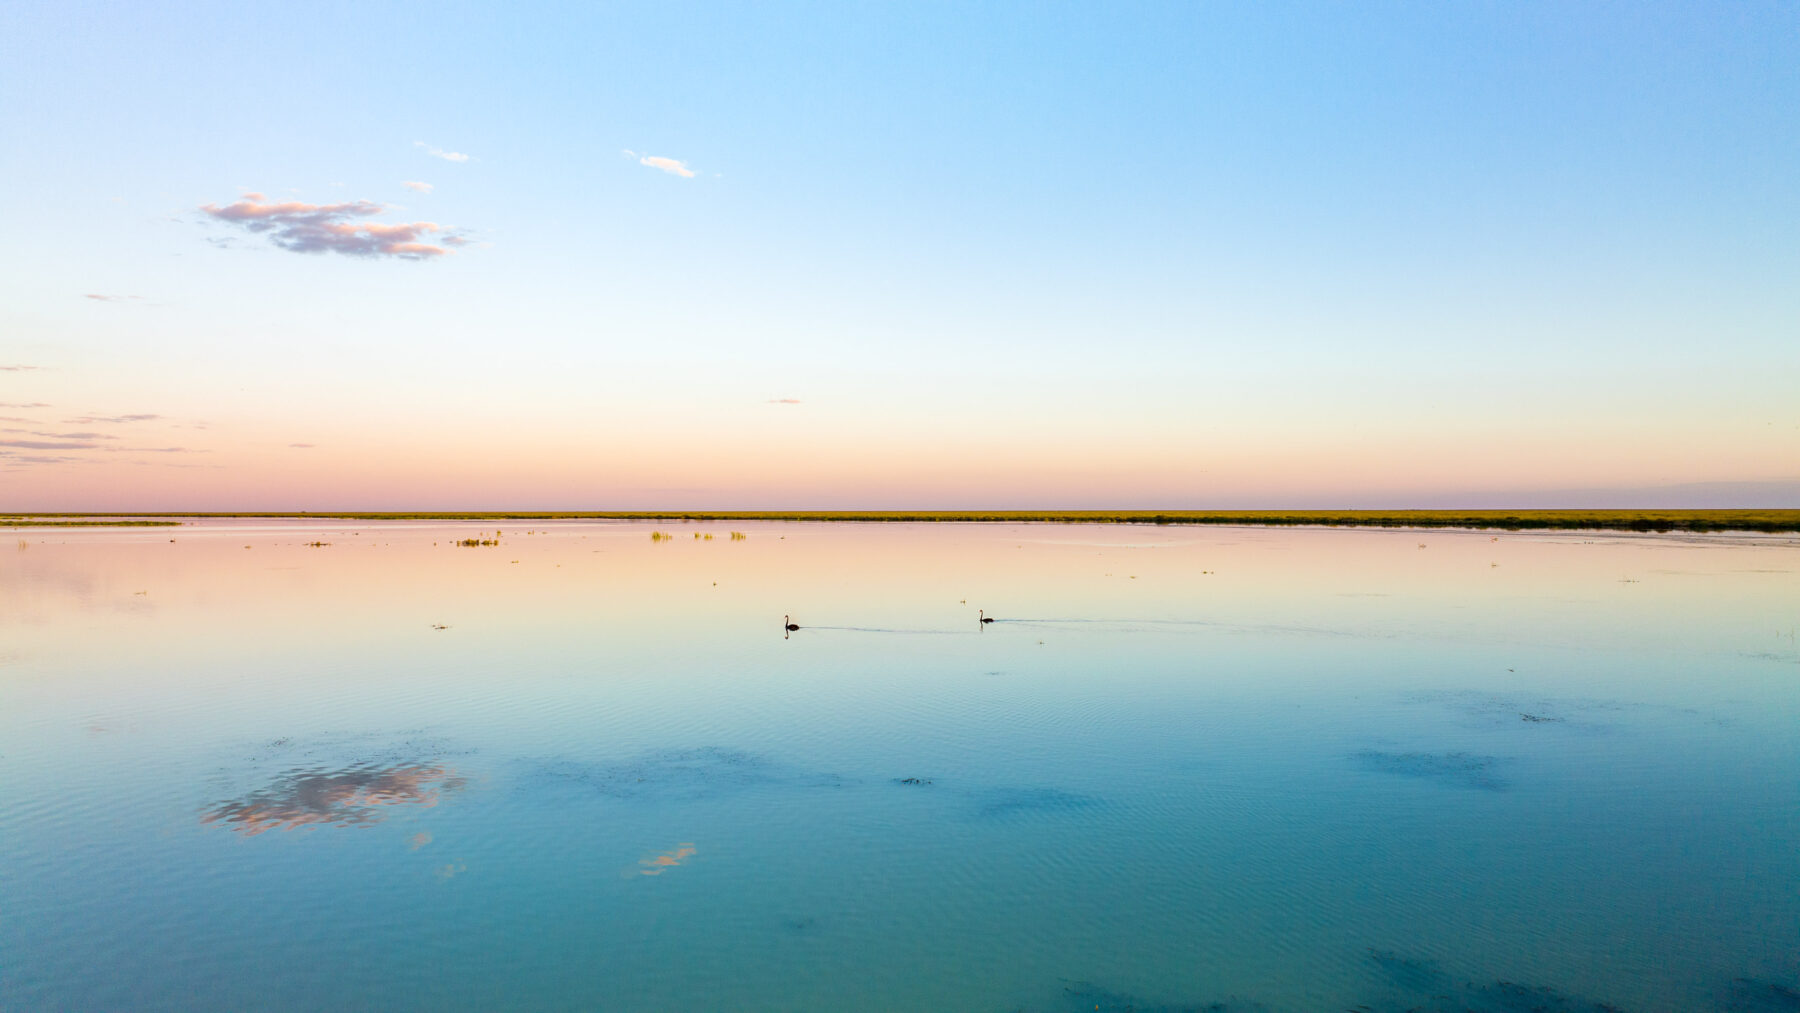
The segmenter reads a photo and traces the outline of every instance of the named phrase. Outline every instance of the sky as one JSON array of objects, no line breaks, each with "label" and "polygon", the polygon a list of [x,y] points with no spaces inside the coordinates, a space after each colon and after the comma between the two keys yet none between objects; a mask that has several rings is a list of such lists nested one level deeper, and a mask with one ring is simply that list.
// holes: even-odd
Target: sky
[{"label": "sky", "polygon": [[11,0],[0,18],[0,510],[1800,506],[1800,5],[1789,3],[980,3],[162,4]]}]

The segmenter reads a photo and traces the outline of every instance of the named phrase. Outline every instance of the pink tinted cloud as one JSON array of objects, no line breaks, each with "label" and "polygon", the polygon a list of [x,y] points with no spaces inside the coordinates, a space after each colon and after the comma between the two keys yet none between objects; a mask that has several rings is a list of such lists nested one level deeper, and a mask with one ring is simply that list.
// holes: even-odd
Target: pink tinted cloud
[{"label": "pink tinted cloud", "polygon": [[246,194],[244,198],[227,206],[203,205],[200,210],[217,220],[237,225],[253,233],[266,234],[276,246],[293,252],[308,253],[334,252],[352,257],[391,257],[424,261],[450,252],[440,246],[420,241],[423,235],[443,231],[443,227],[434,222],[386,223],[359,221],[384,212],[386,207],[373,201],[360,200],[329,204],[309,204],[297,201],[266,203],[256,200],[261,194]]},{"label": "pink tinted cloud", "polygon": [[694,178],[697,174],[684,161],[660,156],[646,156],[639,157],[639,164],[657,169],[666,173],[686,178]]}]

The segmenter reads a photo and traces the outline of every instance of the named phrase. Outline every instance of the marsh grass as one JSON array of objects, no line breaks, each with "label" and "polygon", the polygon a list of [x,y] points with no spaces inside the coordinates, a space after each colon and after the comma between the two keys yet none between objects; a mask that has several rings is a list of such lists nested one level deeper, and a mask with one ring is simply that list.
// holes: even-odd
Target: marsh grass
[{"label": "marsh grass", "polygon": [[56,527],[65,528],[88,527],[154,527],[181,526],[183,522],[174,520],[157,520],[136,518],[126,519],[39,519],[44,518],[79,518],[85,515],[65,514],[43,515],[0,515],[0,527]]}]

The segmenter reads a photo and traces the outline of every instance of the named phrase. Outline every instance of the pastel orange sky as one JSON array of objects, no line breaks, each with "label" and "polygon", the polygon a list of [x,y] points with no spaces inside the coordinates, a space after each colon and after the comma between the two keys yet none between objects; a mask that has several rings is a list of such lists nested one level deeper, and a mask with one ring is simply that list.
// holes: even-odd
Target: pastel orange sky
[{"label": "pastel orange sky", "polygon": [[[216,42],[225,9],[110,7],[106,16],[26,2],[0,21],[0,209],[14,238],[0,259],[0,510],[1655,506],[1800,506],[1800,133],[1800,12],[1790,4],[1522,10],[1149,5],[1118,11],[1000,4],[938,8],[547,6],[527,21],[496,11],[443,19],[427,6],[358,11],[359,32],[288,18],[280,45],[294,60]],[[388,52],[397,38],[457,72],[428,87]],[[253,112],[218,98],[254,94]]]}]

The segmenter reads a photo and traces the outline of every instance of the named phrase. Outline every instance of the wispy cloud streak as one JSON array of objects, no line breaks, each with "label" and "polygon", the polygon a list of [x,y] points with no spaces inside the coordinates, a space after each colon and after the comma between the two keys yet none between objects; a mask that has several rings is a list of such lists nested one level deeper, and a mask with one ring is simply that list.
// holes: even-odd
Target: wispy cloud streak
[{"label": "wispy cloud streak", "polygon": [[31,440],[5,440],[0,442],[0,447],[7,447],[38,450],[63,450],[94,449],[98,445],[90,442],[82,442]]},{"label": "wispy cloud streak", "polygon": [[415,142],[415,146],[423,150],[431,156],[452,162],[461,163],[467,162],[472,158],[468,154],[440,149],[425,142]]}]

